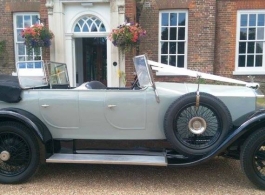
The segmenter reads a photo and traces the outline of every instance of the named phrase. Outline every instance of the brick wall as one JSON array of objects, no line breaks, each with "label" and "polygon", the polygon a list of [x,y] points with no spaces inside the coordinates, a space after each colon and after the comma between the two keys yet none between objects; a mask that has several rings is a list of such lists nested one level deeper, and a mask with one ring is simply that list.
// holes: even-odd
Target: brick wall
[{"label": "brick wall", "polygon": [[[215,74],[222,75],[227,77],[231,77],[242,80],[249,80],[247,76],[232,76],[232,72],[233,72],[235,68],[236,48],[236,43],[237,21],[237,10],[258,9],[265,9],[265,1],[263,0],[218,0],[217,3],[217,33],[216,37],[215,70]],[[254,76],[257,78],[254,80],[265,82],[265,76]]]},{"label": "brick wall", "polygon": [[[158,43],[159,39],[158,34],[159,24],[159,11],[161,10],[174,9],[172,10],[183,9],[188,10],[188,54],[187,65],[189,69],[192,69],[210,73],[213,73],[214,57],[215,30],[216,10],[216,0],[166,0],[162,1],[156,0],[146,0],[146,2],[150,2],[151,7],[143,7],[140,18],[140,22],[143,28],[147,30],[147,36],[142,40],[140,48],[140,53],[147,53],[151,60],[158,61]],[[181,81],[186,80],[189,78],[177,76],[163,77],[160,76],[155,78],[156,80],[165,81]]]},{"label": "brick wall", "polygon": [[[6,40],[6,53],[7,63],[4,62],[0,60],[0,73],[3,74],[11,74],[11,72],[15,70],[15,62],[14,43],[13,22],[13,13],[22,12],[39,12],[40,14],[40,18],[43,19],[47,18],[47,10],[45,6],[46,0],[15,0],[17,1],[11,0],[6,0],[4,1],[0,1],[0,11],[1,15],[0,20],[0,41],[2,40]],[[44,60],[50,59],[49,58],[49,50],[45,50],[44,55]],[[46,25],[48,25],[48,21],[47,20]]]}]

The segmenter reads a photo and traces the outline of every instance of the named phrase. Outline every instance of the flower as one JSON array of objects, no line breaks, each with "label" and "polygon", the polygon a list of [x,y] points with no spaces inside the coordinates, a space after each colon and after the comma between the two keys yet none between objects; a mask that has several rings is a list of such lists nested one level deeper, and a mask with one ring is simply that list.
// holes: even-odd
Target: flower
[{"label": "flower", "polygon": [[134,24],[129,23],[122,25],[120,25],[117,29],[113,29],[111,34],[108,37],[110,41],[112,41],[113,44],[123,51],[127,52],[131,50],[131,49],[139,44],[140,38],[141,37],[145,35],[146,35],[146,31],[142,29],[138,23]]},{"label": "flower", "polygon": [[51,40],[54,36],[52,32],[42,24],[36,24],[32,26],[25,28],[21,33],[22,36],[25,40],[25,44],[28,48],[30,50],[34,49],[32,48],[48,47],[51,45]]}]

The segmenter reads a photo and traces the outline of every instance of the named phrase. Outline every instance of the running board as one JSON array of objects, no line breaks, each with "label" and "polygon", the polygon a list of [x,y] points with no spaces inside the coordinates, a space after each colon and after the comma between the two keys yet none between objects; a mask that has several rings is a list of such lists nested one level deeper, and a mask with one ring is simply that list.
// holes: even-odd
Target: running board
[{"label": "running board", "polygon": [[140,165],[163,166],[167,166],[167,161],[166,156],[162,155],[155,156],[145,155],[126,155],[104,154],[68,154],[56,153],[46,160],[47,163],[72,163],[93,164],[107,164],[128,165]]}]

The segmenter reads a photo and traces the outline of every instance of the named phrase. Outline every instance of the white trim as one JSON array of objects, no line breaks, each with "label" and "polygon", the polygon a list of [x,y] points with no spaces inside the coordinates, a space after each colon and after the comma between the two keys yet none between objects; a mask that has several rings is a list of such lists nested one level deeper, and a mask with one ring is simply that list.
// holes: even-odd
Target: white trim
[{"label": "white trim", "polygon": [[[236,37],[235,64],[235,70],[233,73],[233,75],[263,75],[265,71],[265,27],[264,30],[264,40],[257,40],[257,37],[254,41],[253,39],[253,42],[263,42],[263,52],[262,57],[263,55],[262,67],[238,67],[239,49],[240,36],[241,20],[241,15],[246,14],[265,14],[265,9],[259,10],[238,10],[237,13],[237,24],[236,28],[237,30]],[[256,48],[254,50],[254,54],[252,55],[256,56]],[[246,25],[245,28],[249,29],[249,24]],[[244,41],[248,43],[252,41],[246,40],[247,41]],[[258,27],[256,23],[255,29],[256,28]],[[247,56],[247,50],[245,56]],[[254,59],[254,64],[255,62],[255,57]],[[244,63],[247,63],[247,59],[246,62]]]},{"label": "white trim", "polygon": [[[176,43],[180,42],[184,42],[185,43],[184,56],[184,68],[187,68],[187,64],[188,48],[188,21],[189,19],[188,10],[184,9],[179,9],[181,10],[164,10],[159,12],[159,17],[158,32],[158,61],[161,62],[161,40],[161,27],[162,13],[175,13],[179,14],[180,13],[184,13],[186,14],[185,29],[185,39],[180,41],[176,40]],[[161,73],[160,76],[167,76],[171,73]],[[176,53],[176,57],[178,56]],[[177,25],[178,27],[178,24]]]},{"label": "white trim", "polygon": [[[72,32],[70,33],[74,32],[75,24],[81,19],[85,16],[90,15],[92,15],[96,17],[101,20],[105,27],[106,31],[106,32],[103,33],[110,33],[110,25],[105,19],[102,15],[97,12],[90,10],[85,10],[87,11],[82,11],[77,13],[74,17],[72,17],[71,21],[70,21],[68,26],[66,30],[66,32]],[[87,32],[87,34],[94,33],[92,32]],[[76,31],[75,34],[77,33]],[[100,33],[99,31],[98,33]]]},{"label": "white trim", "polygon": [[252,75],[265,75],[265,69],[264,69],[260,71],[256,70],[256,71],[252,69],[256,69],[254,68],[250,69],[252,70],[246,71],[247,70],[243,71],[233,71],[233,75],[249,75],[247,76]]},{"label": "white trim", "polygon": [[[22,16],[24,17],[26,15],[38,15],[39,18],[40,16],[39,12],[20,12],[18,13],[14,13],[13,16],[13,26],[14,40],[13,38],[14,43],[15,59],[15,63],[17,63],[19,61],[18,56],[18,43],[22,43],[23,42],[19,42],[15,41],[17,40],[17,28],[16,24],[17,24],[16,16]],[[25,55],[26,57],[26,54]]]}]

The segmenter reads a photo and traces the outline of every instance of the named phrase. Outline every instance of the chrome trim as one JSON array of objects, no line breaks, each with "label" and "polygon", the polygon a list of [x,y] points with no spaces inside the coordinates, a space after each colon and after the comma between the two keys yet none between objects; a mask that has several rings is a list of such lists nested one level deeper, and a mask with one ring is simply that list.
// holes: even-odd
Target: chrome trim
[{"label": "chrome trim", "polygon": [[167,166],[167,161],[166,156],[154,156],[134,155],[115,155],[95,154],[59,154],[59,153],[51,156],[50,158],[46,159],[47,164],[48,163],[73,163],[94,164],[110,164],[131,165],[141,165],[160,166]]},{"label": "chrome trim", "polygon": [[8,161],[10,158],[10,153],[7,151],[2,151],[0,154],[0,160],[4,161]]}]

